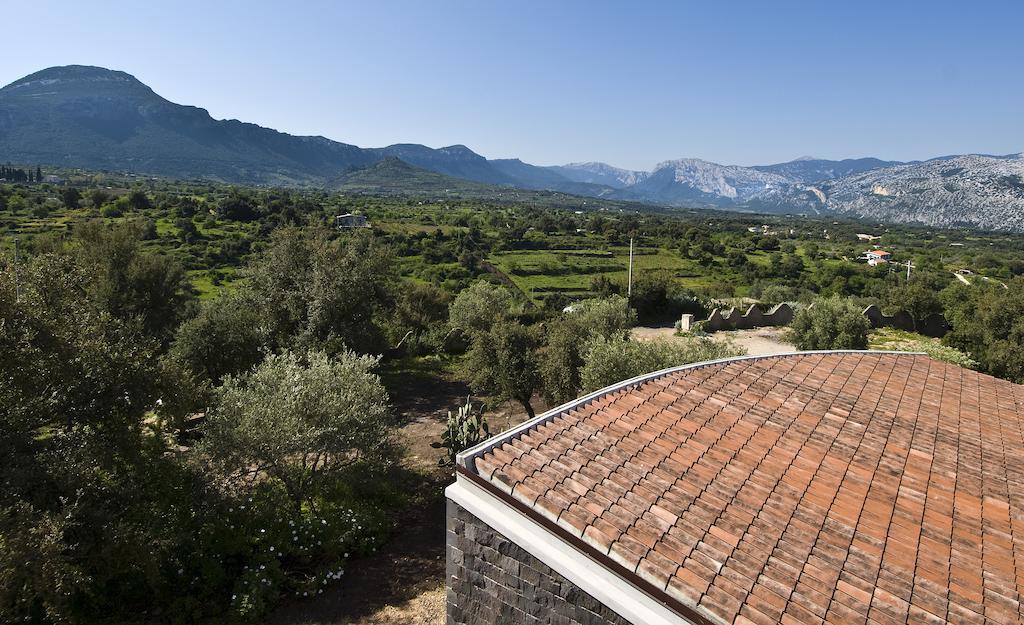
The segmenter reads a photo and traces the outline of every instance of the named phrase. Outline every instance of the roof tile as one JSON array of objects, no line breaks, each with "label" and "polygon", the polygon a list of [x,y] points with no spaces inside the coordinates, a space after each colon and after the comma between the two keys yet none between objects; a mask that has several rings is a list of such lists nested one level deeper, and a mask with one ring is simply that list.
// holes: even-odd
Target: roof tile
[{"label": "roof tile", "polygon": [[651,584],[714,621],[745,625],[775,623],[1020,623],[1024,611],[1024,387],[913,354],[811,353],[724,362],[681,370],[591,400],[506,439],[474,459],[475,472]]}]

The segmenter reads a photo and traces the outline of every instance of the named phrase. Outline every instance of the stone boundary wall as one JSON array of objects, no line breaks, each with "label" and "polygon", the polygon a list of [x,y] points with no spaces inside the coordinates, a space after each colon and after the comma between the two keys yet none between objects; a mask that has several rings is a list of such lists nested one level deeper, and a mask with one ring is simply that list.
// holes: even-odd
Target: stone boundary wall
[{"label": "stone boundary wall", "polygon": [[887,316],[882,313],[878,306],[870,305],[863,312],[870,322],[872,328],[889,327],[912,332],[935,338],[941,338],[949,331],[950,327],[943,314],[932,314],[919,321],[916,325],[913,318],[903,310],[891,316]]},{"label": "stone boundary wall", "polygon": [[780,303],[764,314],[756,303],[751,305],[745,313],[740,315],[734,307],[723,312],[719,309],[713,310],[709,317],[703,324],[704,330],[710,332],[727,330],[750,329],[761,327],[787,325],[793,321],[794,311],[788,303]]},{"label": "stone boundary wall", "polygon": [[627,621],[517,545],[454,502],[448,499],[446,529],[447,625],[537,625],[543,623],[566,625],[632,625]]},{"label": "stone boundary wall", "polygon": [[[757,304],[750,306],[745,314],[740,315],[734,307],[727,310],[714,309],[706,321],[702,322],[704,331],[709,332],[758,328],[762,327],[790,325],[794,317],[794,311],[788,303],[781,303],[772,308],[769,312],[763,314]],[[951,329],[943,314],[931,314],[916,324],[910,315],[902,311],[890,316],[884,315],[878,306],[870,305],[862,312],[868,319],[872,328],[889,327],[921,334],[928,337],[941,338]],[[685,314],[681,325],[685,331],[689,329],[690,325]]]}]

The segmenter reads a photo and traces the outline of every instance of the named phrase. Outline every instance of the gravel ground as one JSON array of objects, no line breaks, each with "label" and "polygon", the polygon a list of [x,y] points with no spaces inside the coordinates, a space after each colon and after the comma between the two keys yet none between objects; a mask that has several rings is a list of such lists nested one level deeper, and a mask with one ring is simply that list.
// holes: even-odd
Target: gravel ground
[{"label": "gravel ground", "polygon": [[[749,355],[762,355],[797,351],[794,345],[785,341],[784,336],[785,328],[758,328],[756,329],[717,332],[711,335],[715,341],[729,341],[736,345],[746,349]],[[674,327],[670,326],[660,327],[635,327],[632,331],[632,337],[637,340],[665,339],[669,340],[682,341],[687,339],[675,335]]]}]

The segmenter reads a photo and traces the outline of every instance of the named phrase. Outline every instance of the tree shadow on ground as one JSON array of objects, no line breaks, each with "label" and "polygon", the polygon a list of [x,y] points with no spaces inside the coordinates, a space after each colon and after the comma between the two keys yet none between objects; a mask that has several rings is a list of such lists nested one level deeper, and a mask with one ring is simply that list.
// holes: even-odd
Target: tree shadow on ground
[{"label": "tree shadow on ground", "polygon": [[[403,481],[402,487],[415,494],[414,501],[397,521],[392,537],[377,553],[350,562],[341,581],[326,588],[321,596],[308,600],[287,600],[265,620],[265,625],[323,625],[353,622],[372,615],[389,606],[399,606],[422,594],[443,586],[445,578],[445,504],[443,489],[453,479],[449,471],[435,470],[428,475],[400,468],[395,477]],[[444,615],[438,613],[436,622],[441,623]]]}]

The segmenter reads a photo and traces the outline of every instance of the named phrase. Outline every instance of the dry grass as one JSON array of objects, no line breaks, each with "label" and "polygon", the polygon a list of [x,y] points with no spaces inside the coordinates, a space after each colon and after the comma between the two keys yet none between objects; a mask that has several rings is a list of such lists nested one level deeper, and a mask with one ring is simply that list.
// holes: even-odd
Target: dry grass
[{"label": "dry grass", "polygon": [[445,621],[446,595],[444,586],[440,585],[436,588],[422,592],[405,603],[393,606],[389,605],[371,614],[355,619],[341,621],[338,625],[442,625]]}]

